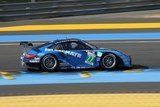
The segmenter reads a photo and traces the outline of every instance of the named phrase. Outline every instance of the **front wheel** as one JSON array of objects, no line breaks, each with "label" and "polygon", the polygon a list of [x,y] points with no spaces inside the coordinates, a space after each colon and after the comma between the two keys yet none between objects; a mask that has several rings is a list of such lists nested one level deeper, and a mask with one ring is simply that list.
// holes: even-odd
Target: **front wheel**
[{"label": "front wheel", "polygon": [[115,69],[117,65],[117,59],[115,55],[111,53],[107,54],[105,54],[102,58],[100,62],[100,64],[103,69],[110,70]]},{"label": "front wheel", "polygon": [[45,55],[42,59],[40,64],[42,69],[42,70],[52,72],[57,70],[58,66],[58,61],[56,57],[52,55],[48,54],[50,55]]}]

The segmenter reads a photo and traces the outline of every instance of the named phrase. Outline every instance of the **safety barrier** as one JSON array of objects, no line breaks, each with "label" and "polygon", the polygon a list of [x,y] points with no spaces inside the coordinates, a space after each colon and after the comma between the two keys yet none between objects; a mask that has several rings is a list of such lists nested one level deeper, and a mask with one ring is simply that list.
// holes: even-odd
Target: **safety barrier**
[{"label": "safety barrier", "polygon": [[31,3],[19,3],[5,4],[1,4],[0,7],[0,21],[18,20],[25,19],[44,18],[58,17],[69,16],[83,15],[98,14],[103,13],[122,12],[136,10],[158,9],[160,9],[160,1],[158,0],[136,0],[132,1],[120,0],[115,0],[111,1],[107,0],[65,0],[56,0],[54,1],[47,1]]}]

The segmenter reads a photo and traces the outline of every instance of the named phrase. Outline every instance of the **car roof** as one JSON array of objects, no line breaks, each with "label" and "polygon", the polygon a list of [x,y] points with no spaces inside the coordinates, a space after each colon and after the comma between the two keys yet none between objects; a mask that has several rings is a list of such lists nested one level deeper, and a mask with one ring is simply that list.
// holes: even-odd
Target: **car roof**
[{"label": "car roof", "polygon": [[79,39],[71,38],[69,39],[58,39],[52,42],[55,44],[66,42],[76,41],[74,42],[82,41]]}]

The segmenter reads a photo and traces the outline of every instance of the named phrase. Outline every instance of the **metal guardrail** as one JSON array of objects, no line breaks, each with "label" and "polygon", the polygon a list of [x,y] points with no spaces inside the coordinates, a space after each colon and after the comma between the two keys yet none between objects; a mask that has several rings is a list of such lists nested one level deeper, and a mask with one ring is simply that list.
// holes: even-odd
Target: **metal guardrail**
[{"label": "metal guardrail", "polygon": [[[132,2],[128,2],[125,0],[115,0],[111,1],[107,0],[65,0],[59,0],[57,1],[48,1],[44,2],[28,3],[20,3],[4,4],[0,4],[0,21],[4,21],[17,20],[26,19],[43,18],[58,17],[69,16],[82,15],[86,15],[102,13],[122,12],[126,11],[139,10],[156,9],[160,9],[160,0],[135,0]],[[124,1],[126,2],[121,2]]]}]

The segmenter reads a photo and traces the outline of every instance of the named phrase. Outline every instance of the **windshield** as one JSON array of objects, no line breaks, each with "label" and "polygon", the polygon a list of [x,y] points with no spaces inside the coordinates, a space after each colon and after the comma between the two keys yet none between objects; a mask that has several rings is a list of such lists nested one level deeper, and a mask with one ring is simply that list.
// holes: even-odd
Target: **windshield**
[{"label": "windshield", "polygon": [[98,49],[98,47],[92,44],[90,44],[90,43],[83,40],[82,42],[85,43],[85,44],[93,49]]}]

